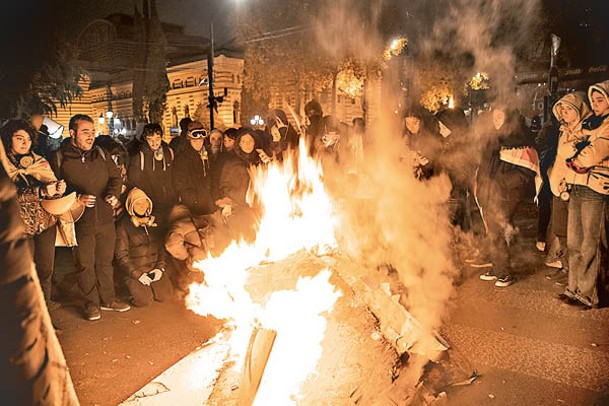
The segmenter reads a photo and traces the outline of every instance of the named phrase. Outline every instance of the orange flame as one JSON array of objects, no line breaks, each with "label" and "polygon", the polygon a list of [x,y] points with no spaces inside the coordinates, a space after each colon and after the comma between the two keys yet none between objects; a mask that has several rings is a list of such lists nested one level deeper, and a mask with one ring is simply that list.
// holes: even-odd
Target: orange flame
[{"label": "orange flame", "polygon": [[264,212],[254,243],[233,242],[220,257],[210,257],[195,264],[196,268],[205,272],[205,283],[191,285],[186,301],[189,308],[200,315],[211,315],[226,320],[233,329],[230,339],[231,351],[237,369],[241,367],[252,328],[259,325],[277,331],[277,336],[256,400],[256,404],[288,404],[298,397],[299,386],[315,369],[321,354],[321,342],[325,334],[326,320],[321,314],[331,311],[340,294],[329,281],[331,272],[326,270],[311,278],[300,278],[294,290],[272,292],[265,303],[255,303],[246,287],[251,269],[266,261],[277,262],[303,249],[317,253],[324,253],[336,247],[335,228],[337,223],[332,212],[332,202],[325,189],[320,164],[309,158],[303,140],[300,141],[298,161],[292,155],[281,165],[274,163],[265,168],[258,167],[251,171],[252,184],[248,201],[258,201]]}]

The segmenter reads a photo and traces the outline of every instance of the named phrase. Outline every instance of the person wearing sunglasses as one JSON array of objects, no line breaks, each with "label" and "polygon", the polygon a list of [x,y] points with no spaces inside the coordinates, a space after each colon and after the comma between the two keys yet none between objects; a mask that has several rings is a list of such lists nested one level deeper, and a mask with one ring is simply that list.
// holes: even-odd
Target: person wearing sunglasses
[{"label": "person wearing sunglasses", "polygon": [[210,154],[207,139],[208,133],[199,122],[193,122],[191,128],[187,133],[187,141],[180,152],[176,156],[174,167],[173,178],[174,188],[180,202],[188,207],[189,210],[195,215],[211,214],[217,209],[212,198],[211,187],[211,171],[209,158]]}]

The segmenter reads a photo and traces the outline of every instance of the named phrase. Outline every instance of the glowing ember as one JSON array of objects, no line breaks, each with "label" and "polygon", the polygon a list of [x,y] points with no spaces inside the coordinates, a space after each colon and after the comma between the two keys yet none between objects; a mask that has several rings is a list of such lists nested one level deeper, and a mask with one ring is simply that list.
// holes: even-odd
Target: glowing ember
[{"label": "glowing ember", "polygon": [[253,328],[259,326],[277,331],[277,337],[256,398],[256,404],[289,404],[297,400],[300,385],[315,370],[321,354],[321,342],[325,335],[326,321],[322,314],[331,311],[340,294],[329,281],[331,273],[326,270],[311,278],[300,278],[295,289],[277,291],[267,295],[265,303],[255,303],[246,287],[252,268],[264,262],[277,262],[303,249],[323,253],[337,246],[334,231],[336,221],[332,214],[332,204],[322,182],[322,170],[318,163],[308,158],[304,143],[301,139],[298,163],[290,157],[280,166],[274,162],[266,168],[256,168],[253,172],[249,200],[258,202],[264,211],[254,244],[234,243],[219,257],[212,257],[197,263],[196,267],[205,273],[205,284],[192,284],[186,301],[189,308],[201,315],[210,315],[227,320],[233,331],[230,338],[231,352],[237,369],[241,368],[249,337]]}]

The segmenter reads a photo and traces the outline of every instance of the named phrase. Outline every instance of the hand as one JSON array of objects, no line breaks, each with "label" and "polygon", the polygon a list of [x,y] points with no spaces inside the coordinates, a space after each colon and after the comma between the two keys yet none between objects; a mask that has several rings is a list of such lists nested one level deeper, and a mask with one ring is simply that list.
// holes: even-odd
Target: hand
[{"label": "hand", "polygon": [[256,149],[262,162],[266,164],[270,162],[271,160],[271,158],[266,154],[264,150],[260,149]]},{"label": "hand", "polygon": [[222,208],[226,206],[230,206],[234,205],[234,204],[231,198],[227,197],[226,197],[216,200],[215,205],[221,208]]},{"label": "hand", "polygon": [[96,198],[94,195],[90,195],[82,194],[84,195],[80,195],[78,199],[84,206],[91,208],[95,206]]},{"label": "hand", "polygon": [[155,282],[161,279],[163,275],[163,271],[164,270],[156,268],[158,269],[154,269],[149,273],[151,274],[155,275],[154,276],[151,281],[154,282]]},{"label": "hand", "polygon": [[107,195],[104,199],[104,201],[114,208],[118,206],[119,203],[118,198],[112,195]]},{"label": "hand", "polygon": [[418,157],[419,164],[422,166],[426,166],[425,165],[429,164],[429,159],[424,156],[420,155]]},{"label": "hand", "polygon": [[150,286],[150,285],[153,281],[149,276],[147,273],[143,273],[138,279],[139,282],[146,286]]},{"label": "hand", "polygon": [[60,180],[56,182],[56,188],[57,192],[59,195],[63,195],[66,191],[67,187],[65,180]]},{"label": "hand", "polygon": [[232,215],[232,206],[228,205],[224,206],[223,205],[221,213],[224,218],[226,218]]}]

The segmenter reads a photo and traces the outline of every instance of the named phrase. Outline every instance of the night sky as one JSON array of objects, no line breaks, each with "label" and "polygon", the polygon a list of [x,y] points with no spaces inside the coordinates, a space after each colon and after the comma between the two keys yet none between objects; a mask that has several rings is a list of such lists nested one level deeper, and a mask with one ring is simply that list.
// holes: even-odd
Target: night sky
[{"label": "night sky", "polygon": [[[55,27],[69,36],[75,36],[91,21],[115,13],[133,14],[135,3],[141,11],[142,0],[23,0],[19,1],[7,0],[0,6],[1,20],[0,28],[4,34],[5,38],[9,36],[14,38],[15,33],[23,34],[28,37],[27,30],[45,31],[45,27]],[[227,23],[227,15],[230,10],[239,7],[239,2],[244,0],[157,0],[157,7],[161,21],[173,23],[185,26],[185,33],[209,38],[210,19],[214,16],[214,28],[216,41],[219,45],[231,39],[232,35]]]}]

